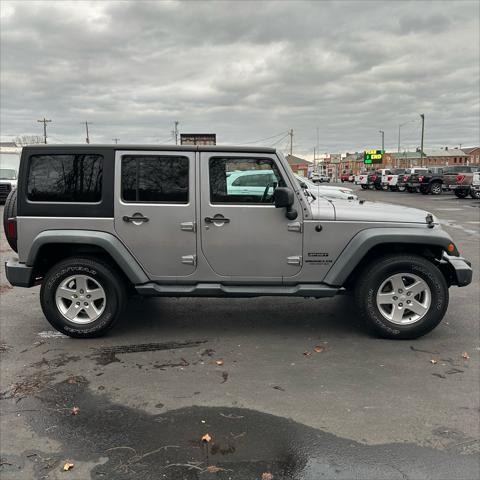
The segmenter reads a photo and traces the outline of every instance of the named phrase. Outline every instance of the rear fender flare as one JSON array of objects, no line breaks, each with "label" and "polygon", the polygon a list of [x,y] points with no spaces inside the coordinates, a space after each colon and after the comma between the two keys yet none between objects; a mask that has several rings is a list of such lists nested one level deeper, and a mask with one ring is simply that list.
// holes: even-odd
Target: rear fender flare
[{"label": "rear fender flare", "polygon": [[130,281],[134,284],[140,284],[148,282],[148,277],[140,266],[137,261],[120,240],[110,233],[98,231],[72,230],[50,230],[42,232],[36,236],[32,243],[26,263],[27,266],[34,266],[36,262],[40,249],[45,245],[52,244],[87,244],[97,246],[104,250],[110,255]]}]

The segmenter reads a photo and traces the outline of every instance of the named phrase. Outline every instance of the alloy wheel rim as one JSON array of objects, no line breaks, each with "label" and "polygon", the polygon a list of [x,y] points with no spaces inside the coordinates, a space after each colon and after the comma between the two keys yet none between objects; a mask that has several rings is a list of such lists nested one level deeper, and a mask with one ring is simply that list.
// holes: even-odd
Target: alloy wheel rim
[{"label": "alloy wheel rim", "polygon": [[438,184],[433,184],[431,188],[433,193],[437,194],[437,193],[441,191],[441,186]]},{"label": "alloy wheel rim", "polygon": [[429,311],[431,304],[431,291],[427,283],[420,277],[411,273],[398,273],[388,277],[380,286],[377,292],[376,299],[377,307],[383,317],[390,322],[399,325],[409,325],[420,321]]},{"label": "alloy wheel rim", "polygon": [[95,321],[101,316],[105,309],[106,303],[106,296],[105,291],[101,284],[95,279],[87,275],[74,275],[63,280],[57,288],[55,295],[55,299],[57,308],[64,318],[70,322],[81,325],[91,323]]}]

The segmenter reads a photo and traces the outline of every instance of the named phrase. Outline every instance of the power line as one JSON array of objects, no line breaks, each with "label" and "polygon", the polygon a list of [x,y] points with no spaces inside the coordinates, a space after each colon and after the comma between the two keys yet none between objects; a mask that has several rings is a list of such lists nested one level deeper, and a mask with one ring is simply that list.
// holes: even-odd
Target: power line
[{"label": "power line", "polygon": [[238,144],[241,145],[247,145],[261,142],[275,138],[285,134],[285,132],[281,132],[281,133],[268,137],[253,141],[245,142]]},{"label": "power line", "polygon": [[283,137],[276,141],[272,144],[271,143],[271,147],[272,147],[283,141],[285,139],[291,134],[287,133],[283,136]]}]

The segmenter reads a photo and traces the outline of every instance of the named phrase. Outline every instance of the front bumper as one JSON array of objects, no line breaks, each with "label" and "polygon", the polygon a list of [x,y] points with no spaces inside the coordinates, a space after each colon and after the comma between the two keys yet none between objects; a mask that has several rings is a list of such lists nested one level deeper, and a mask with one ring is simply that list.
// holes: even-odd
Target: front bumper
[{"label": "front bumper", "polygon": [[470,284],[472,280],[472,273],[471,262],[462,257],[451,256],[444,252],[442,257],[441,264],[449,266],[452,274],[451,283],[460,287],[466,286]]},{"label": "front bumper", "polygon": [[16,260],[10,260],[5,263],[6,276],[11,285],[15,286],[24,287],[32,287],[35,283],[36,279],[34,275],[33,267],[30,267],[23,263],[21,263]]}]

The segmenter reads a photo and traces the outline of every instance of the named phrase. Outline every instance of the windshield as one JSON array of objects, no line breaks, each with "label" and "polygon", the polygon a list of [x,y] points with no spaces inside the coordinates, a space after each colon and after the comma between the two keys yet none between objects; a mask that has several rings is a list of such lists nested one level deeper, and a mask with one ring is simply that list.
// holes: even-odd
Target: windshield
[{"label": "windshield", "polygon": [[15,180],[16,178],[16,171],[13,169],[0,169],[0,179],[3,180]]}]

